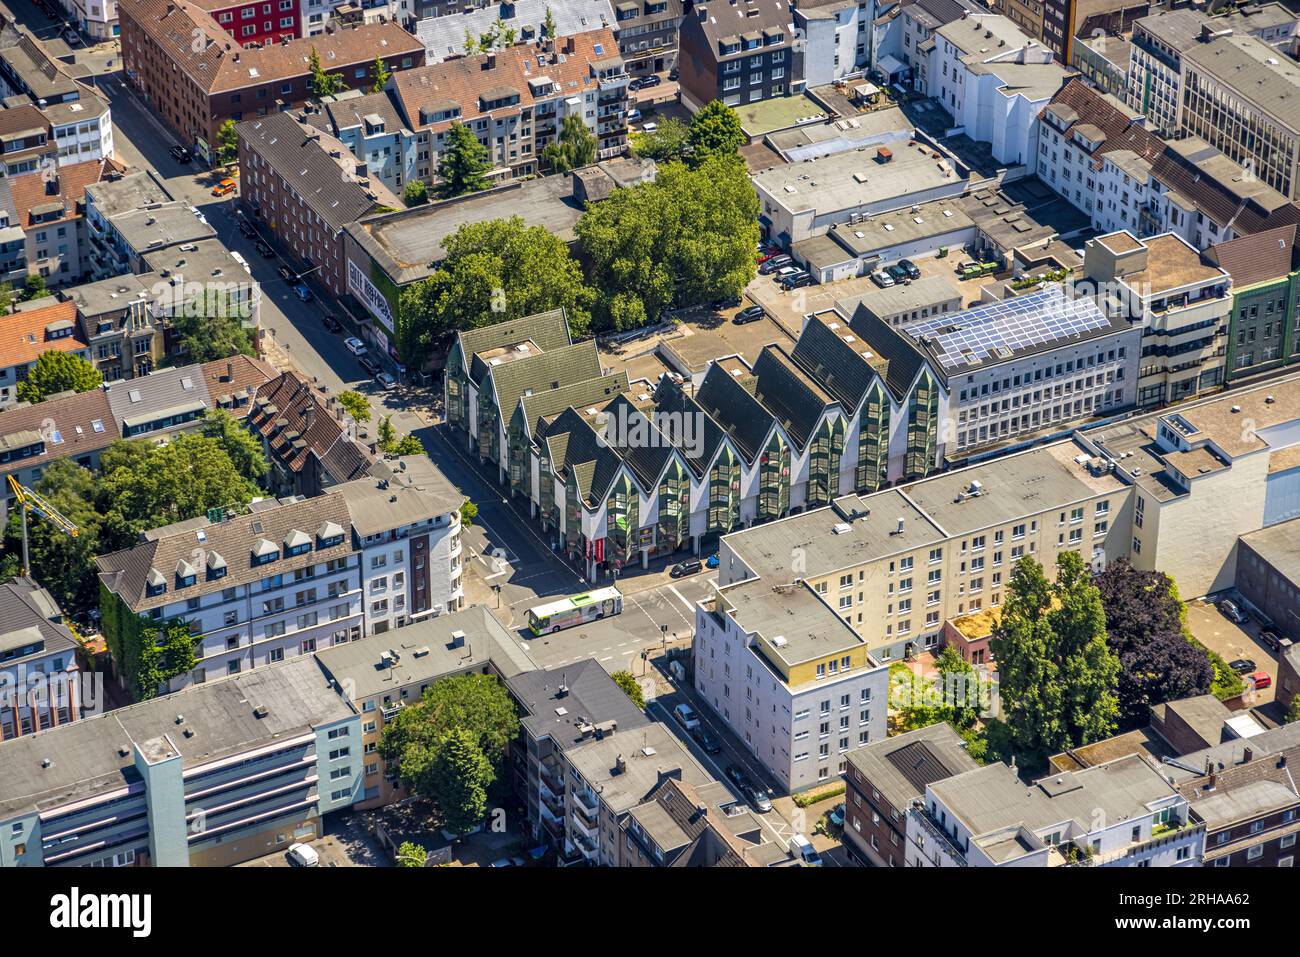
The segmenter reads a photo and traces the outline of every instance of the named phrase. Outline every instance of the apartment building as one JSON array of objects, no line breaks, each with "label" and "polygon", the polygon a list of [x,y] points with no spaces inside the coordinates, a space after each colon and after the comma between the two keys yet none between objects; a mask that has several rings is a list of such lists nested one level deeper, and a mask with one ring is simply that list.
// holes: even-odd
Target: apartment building
[{"label": "apartment building", "polygon": [[383,806],[408,796],[395,767],[387,766],[376,753],[387,723],[400,714],[405,707],[418,704],[432,683],[450,677],[469,674],[491,674],[504,681],[537,667],[512,635],[484,607],[476,605],[438,617],[414,622],[394,633],[370,635],[360,640],[318,651],[315,658],[332,685],[361,715],[360,759],[363,763],[364,790],[355,804],[360,810]]},{"label": "apartment building", "polygon": [[[365,164],[367,178],[376,178],[399,197],[406,184],[415,174],[417,137],[400,116],[393,98],[388,92],[363,94],[359,91],[351,90],[306,106],[300,120],[309,127],[320,130],[340,142],[355,159]],[[334,147],[326,145],[327,151]]]},{"label": "apartment building", "polygon": [[1071,74],[1053,61],[1053,50],[1026,35],[1007,17],[974,15],[960,18],[936,29],[929,67],[929,90],[972,140],[989,143],[994,161],[1015,166],[1034,162],[1038,146],[1038,116]]},{"label": "apartment building", "polygon": [[793,27],[804,42],[805,81],[809,87],[823,86],[843,79],[861,76],[866,71],[869,54],[871,18],[877,9],[877,3],[861,3],[857,0],[814,0],[792,7]]},{"label": "apartment building", "polygon": [[726,785],[715,781],[697,787],[666,775],[647,797],[646,801],[629,812],[622,825],[626,837],[621,854],[620,867],[751,867],[796,866],[797,862],[782,843],[764,838],[762,820],[742,802],[737,801]]},{"label": "apartment building", "polygon": [[7,479],[10,475],[23,485],[34,488],[50,463],[63,458],[70,458],[84,468],[97,469],[103,449],[120,436],[106,395],[101,389],[69,396],[47,399],[41,403],[12,405],[0,410],[0,500],[0,515],[7,519],[13,498]]},{"label": "apartment building", "polygon": [[374,84],[374,62],[379,57],[394,72],[424,64],[424,47],[396,22],[339,28],[321,35],[245,49],[204,8],[187,0],[126,0],[119,4],[122,60],[126,79],[164,122],[204,159],[213,160],[218,132],[223,123],[263,117],[304,104],[310,97],[309,55],[314,48],[325,71],[342,76],[348,88],[370,89]]},{"label": "apartment building", "polygon": [[250,3],[237,0],[196,0],[196,6],[205,11],[232,37],[242,46],[249,48],[271,45],[306,35],[301,25],[299,0],[256,0]]},{"label": "apartment building", "polygon": [[61,5],[70,15],[80,32],[98,41],[108,40],[118,36],[121,30],[117,18],[117,7],[116,0],[61,0]]},{"label": "apartment building", "polygon": [[925,785],[924,797],[908,809],[906,867],[1053,867],[1057,866],[1198,867],[1205,849],[1206,826],[1193,820],[1190,804],[1143,755],[1131,755],[1081,770],[1052,773],[1026,788],[1014,767],[996,763]]},{"label": "apartment building", "polygon": [[1215,245],[1205,252],[1207,260],[1228,272],[1232,280],[1232,301],[1226,340],[1227,352],[1224,358],[1224,378],[1228,382],[1295,362],[1300,346],[1295,327],[1300,291],[1296,284],[1300,273],[1300,262],[1296,257],[1296,226],[1283,226]]},{"label": "apartment building", "polygon": [[[78,721],[84,702],[78,651],[81,644],[65,622],[63,614],[54,598],[31,577],[17,577],[0,585],[0,668],[0,742]],[[91,704],[98,703],[92,695]]]},{"label": "apartment building", "polygon": [[[988,9],[965,0],[910,0],[882,10],[879,3],[871,32],[873,37],[870,47],[870,66],[884,81],[903,83],[918,92],[928,94],[932,77],[929,71],[931,56],[935,46],[933,35],[940,27],[974,13],[987,13]],[[1012,16],[1007,10],[997,11]]]},{"label": "apartment building", "polygon": [[905,867],[906,831],[908,810],[922,798],[927,785],[976,769],[978,765],[965,750],[965,743],[948,723],[941,723],[889,737],[850,751],[847,756],[844,845],[859,857],[878,867]]},{"label": "apartment building", "polygon": [[801,92],[804,87],[804,56],[796,42],[791,10],[783,0],[713,0],[696,4],[682,19],[678,65],[682,102],[694,113],[716,98],[734,107]]},{"label": "apartment building", "polygon": [[1091,219],[1094,228],[1103,233],[1130,230],[1139,239],[1172,231],[1200,250],[1237,237],[1296,222],[1300,212],[1296,204],[1196,135],[1166,142],[1147,129],[1142,115],[1075,79],[1060,90],[1040,115],[1037,177]]},{"label": "apartment building", "polygon": [[90,358],[107,383],[148,375],[165,357],[165,331],[163,321],[155,315],[151,306],[153,298],[152,290],[142,278],[129,273],[95,282],[86,283],[62,290],[61,295],[74,304],[81,335],[89,346]]},{"label": "apartment building", "polygon": [[1252,35],[1218,35],[1207,25],[1195,41],[1182,49],[1183,110],[1180,132],[1201,137],[1232,160],[1249,169],[1254,176],[1289,199],[1300,198],[1296,171],[1300,158],[1300,114],[1293,106],[1300,81],[1300,64],[1274,46]]},{"label": "apartment building", "polygon": [[299,260],[309,261],[316,267],[313,274],[333,295],[342,296],[347,289],[343,228],[374,210],[380,194],[371,189],[367,177],[353,170],[351,176],[289,113],[275,113],[237,125],[241,171],[241,205],[278,237]]},{"label": "apartment building", "polygon": [[116,217],[143,210],[156,210],[173,203],[174,197],[152,171],[111,173],[99,182],[87,185],[85,192],[85,220],[90,253],[87,272],[89,280],[98,281],[134,272],[131,251],[114,223]]},{"label": "apartment building", "polygon": [[943,379],[949,399],[947,456],[950,461],[990,445],[1086,419],[1108,415],[1132,405],[1136,401],[1137,360],[1142,331],[1125,316],[1109,317],[1092,299],[1061,286],[1053,286],[949,315],[942,314],[906,324],[899,330],[881,330],[878,335],[908,336],[926,353]]},{"label": "apartment building", "polygon": [[[1300,529],[1300,522],[1292,519],[1241,536],[1238,547],[1235,586],[1246,603],[1266,618],[1276,632],[1295,641],[1300,638],[1300,569],[1296,562],[1295,535]],[[1290,686],[1284,680],[1283,668],[1279,667],[1277,699],[1284,707],[1289,705],[1291,695],[1300,690],[1300,685]],[[1288,649],[1282,648],[1278,656],[1279,666],[1288,657]],[[1300,662],[1292,652],[1292,660]]]},{"label": "apartment building", "polygon": [[0,96],[9,108],[28,103],[37,106],[50,126],[59,166],[114,158],[111,110],[108,101],[92,88],[76,78],[65,64],[50,56],[44,45],[25,29],[12,23],[5,23],[0,29]]},{"label": "apartment building", "polygon": [[56,302],[6,316],[0,328],[0,408],[7,408],[18,402],[18,388],[40,356],[48,352],[69,353],[89,360],[89,347],[79,336],[75,319],[75,309],[72,304]]},{"label": "apartment building", "polygon": [[1099,298],[1113,315],[1131,320],[1141,331],[1141,355],[1137,371],[1136,403],[1147,408],[1169,404],[1219,389],[1224,384],[1229,320],[1232,309],[1231,278],[1227,272],[1207,260],[1183,239],[1171,233],[1138,240],[1129,231],[1091,239],[1085,246],[1084,275],[1098,284]]},{"label": "apartment building", "polygon": [[0,178],[0,228],[21,229],[27,266],[26,274],[40,275],[50,287],[78,281],[86,269],[92,254],[86,240],[84,209],[86,188],[110,176],[117,168],[112,160],[90,160],[85,162],[61,165],[51,173],[43,171]]},{"label": "apartment building", "polygon": [[227,866],[285,849],[291,843],[319,837],[322,816],[362,798],[360,715],[330,687],[315,660],[304,658],[220,680],[0,743],[0,759],[7,770],[0,782],[0,865],[11,867]]},{"label": "apartment building", "polygon": [[809,583],[762,577],[719,587],[716,596],[697,607],[694,644],[695,688],[701,698],[744,742],[754,756],[775,776],[783,791],[802,791],[844,774],[848,752],[886,736],[888,669],[868,652],[866,640]]},{"label": "apartment building", "polygon": [[596,138],[598,160],[621,154],[626,146],[627,85],[629,78],[612,32],[604,27],[554,39],[542,39],[400,72],[392,80],[394,96],[407,127],[416,133],[416,162],[413,176],[436,186],[439,159],[454,123],[468,127],[487,150],[494,179],[502,180],[532,175],[546,170],[541,154],[546,146],[556,141],[567,116],[579,116],[587,130]]},{"label": "apartment building", "polygon": [[0,110],[0,176],[15,176],[57,166],[57,148],[49,121],[35,105],[22,105]]}]

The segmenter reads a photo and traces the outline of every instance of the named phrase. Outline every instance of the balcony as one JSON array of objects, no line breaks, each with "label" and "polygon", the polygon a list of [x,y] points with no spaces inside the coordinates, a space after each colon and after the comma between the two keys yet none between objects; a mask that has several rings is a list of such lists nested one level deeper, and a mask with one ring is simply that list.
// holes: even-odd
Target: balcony
[{"label": "balcony", "polygon": [[577,791],[575,794],[575,802],[586,812],[588,816],[594,819],[597,813],[598,807],[595,797],[588,792],[584,791]]},{"label": "balcony", "polygon": [[585,837],[581,833],[573,834],[573,843],[577,847],[583,858],[589,861],[595,861],[597,854],[597,846],[594,841]]},{"label": "balcony", "polygon": [[[951,858],[959,866],[965,867],[969,865],[964,851],[930,814],[927,808],[919,802],[914,803],[908,815],[918,822],[929,839],[938,843],[942,852]],[[923,851],[925,847],[921,844]]]}]

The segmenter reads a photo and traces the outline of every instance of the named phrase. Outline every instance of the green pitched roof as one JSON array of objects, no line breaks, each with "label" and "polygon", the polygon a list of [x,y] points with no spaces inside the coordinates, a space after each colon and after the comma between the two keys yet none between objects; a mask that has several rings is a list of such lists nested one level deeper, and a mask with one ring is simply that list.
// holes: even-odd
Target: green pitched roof
[{"label": "green pitched roof", "polygon": [[569,384],[557,389],[522,397],[520,403],[524,420],[530,439],[537,440],[544,420],[554,416],[568,408],[584,408],[605,403],[630,388],[626,371],[619,371],[611,374]]},{"label": "green pitched roof", "polygon": [[459,332],[456,340],[462,352],[462,358],[468,367],[472,381],[479,384],[491,366],[477,358],[479,353],[530,340],[543,352],[568,345],[571,341],[564,309],[555,310]]},{"label": "green pitched roof", "polygon": [[490,374],[499,414],[511,416],[524,395],[537,395],[601,376],[601,368],[595,340],[588,340],[584,342],[568,345],[492,368]]},{"label": "green pitched roof", "polygon": [[835,401],[832,397],[797,367],[786,351],[777,345],[767,345],[761,352],[754,366],[756,382],[755,396],[775,417],[800,449],[806,448],[813,431],[824,410]]},{"label": "green pitched roof", "polygon": [[[774,416],[746,389],[746,384],[719,365],[712,364],[694,397],[698,405],[707,412],[724,432],[731,437],[748,463],[753,463],[774,422]],[[752,377],[746,376],[750,387],[755,386]]]},{"label": "green pitched roof", "polygon": [[885,380],[888,388],[898,402],[903,402],[909,393],[919,371],[926,363],[924,356],[912,340],[874,315],[864,305],[859,304],[851,321],[851,328],[871,349],[888,362]]},{"label": "green pitched roof", "polygon": [[572,408],[568,408],[547,425],[544,439],[551,450],[555,471],[563,476],[573,475],[579,492],[588,507],[595,507],[605,500],[623,462],[617,452],[601,443],[594,429],[582,415]]},{"label": "green pitched roof", "polygon": [[[791,357],[804,372],[838,400],[848,414],[857,409],[868,391],[879,376],[877,369],[851,344],[815,317],[807,322],[791,353]],[[888,362],[881,357],[878,363],[887,370]],[[850,327],[846,321],[842,321],[842,328],[848,331]],[[864,348],[868,345],[859,338],[859,342]]]},{"label": "green pitched roof", "polygon": [[[725,436],[724,432],[718,425],[691,397],[687,396],[683,388],[664,375],[660,380],[654,395],[657,411],[697,417],[693,420],[700,423],[703,430],[700,455],[691,457],[685,449],[681,449],[682,455],[693,472],[698,476],[705,474]],[[669,440],[678,438],[670,435]]]}]

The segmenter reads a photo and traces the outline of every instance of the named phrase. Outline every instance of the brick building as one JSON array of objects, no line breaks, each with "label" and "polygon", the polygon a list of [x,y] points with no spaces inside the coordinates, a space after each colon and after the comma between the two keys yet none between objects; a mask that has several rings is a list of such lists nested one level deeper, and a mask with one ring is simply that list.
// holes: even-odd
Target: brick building
[{"label": "brick building", "polygon": [[212,157],[219,128],[227,120],[239,121],[289,109],[309,100],[309,58],[314,48],[325,71],[343,76],[346,87],[368,89],[374,84],[374,60],[381,57],[392,72],[424,64],[424,46],[394,22],[342,28],[315,37],[284,41],[257,48],[243,48],[206,9],[187,0],[125,0],[120,7],[122,57],[127,80],[147,101],[156,114],[204,157]]}]

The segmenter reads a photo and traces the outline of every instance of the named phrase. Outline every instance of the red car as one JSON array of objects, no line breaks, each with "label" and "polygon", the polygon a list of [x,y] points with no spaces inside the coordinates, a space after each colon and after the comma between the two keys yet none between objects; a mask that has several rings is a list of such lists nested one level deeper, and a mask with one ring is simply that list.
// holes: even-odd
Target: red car
[{"label": "red car", "polygon": [[778,246],[767,244],[760,244],[756,254],[756,263],[760,265],[772,258],[782,254],[782,250]]},{"label": "red car", "polygon": [[1248,680],[1251,682],[1255,690],[1261,690],[1270,687],[1272,683],[1272,678],[1266,673],[1259,671],[1250,676]]}]

